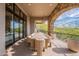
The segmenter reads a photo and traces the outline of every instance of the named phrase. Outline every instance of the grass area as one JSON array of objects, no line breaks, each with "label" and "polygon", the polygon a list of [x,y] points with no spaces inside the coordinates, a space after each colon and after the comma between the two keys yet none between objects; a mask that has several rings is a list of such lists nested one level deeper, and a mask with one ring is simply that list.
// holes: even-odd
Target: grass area
[{"label": "grass area", "polygon": [[79,40],[79,28],[55,28],[54,31],[59,39],[65,40],[66,39],[70,38]]},{"label": "grass area", "polygon": [[78,35],[79,35],[79,28],[56,28],[55,27],[54,32],[67,34]]},{"label": "grass area", "polygon": [[48,25],[46,24],[36,24],[37,28],[38,26],[39,31],[46,33],[47,33],[48,29]]}]

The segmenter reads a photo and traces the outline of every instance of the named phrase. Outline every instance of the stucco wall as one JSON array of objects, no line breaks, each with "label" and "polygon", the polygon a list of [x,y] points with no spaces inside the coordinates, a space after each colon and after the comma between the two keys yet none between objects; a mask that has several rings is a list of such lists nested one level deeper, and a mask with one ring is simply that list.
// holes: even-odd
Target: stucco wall
[{"label": "stucco wall", "polygon": [[34,32],[35,28],[35,23],[34,19],[31,18],[30,21],[30,34],[32,34]]},{"label": "stucco wall", "polygon": [[0,2],[0,55],[3,55],[5,52],[5,4],[1,4]]}]

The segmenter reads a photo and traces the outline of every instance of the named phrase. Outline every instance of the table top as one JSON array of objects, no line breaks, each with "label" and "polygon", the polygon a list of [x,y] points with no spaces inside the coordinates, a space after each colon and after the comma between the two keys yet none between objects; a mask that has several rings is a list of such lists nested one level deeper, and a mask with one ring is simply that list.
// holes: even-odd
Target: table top
[{"label": "table top", "polygon": [[47,38],[44,33],[40,32],[37,32],[32,34],[28,37],[30,38],[38,40],[43,40],[47,39]]}]

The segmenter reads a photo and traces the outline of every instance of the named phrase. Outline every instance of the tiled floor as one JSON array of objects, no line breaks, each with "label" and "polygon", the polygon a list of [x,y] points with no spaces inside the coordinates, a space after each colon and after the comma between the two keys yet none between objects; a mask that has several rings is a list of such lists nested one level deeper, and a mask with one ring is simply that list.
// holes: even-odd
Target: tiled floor
[{"label": "tiled floor", "polygon": [[[79,56],[79,53],[75,53],[69,50],[68,51],[67,44],[66,43],[62,41],[57,39],[58,38],[56,38],[52,40],[52,47],[47,48],[45,51],[44,53],[43,51],[43,56]],[[24,39],[21,40],[17,42],[12,46],[7,49],[6,51],[6,55],[9,56],[36,56],[37,54],[37,53],[33,51],[27,47],[26,48],[26,43]]]}]

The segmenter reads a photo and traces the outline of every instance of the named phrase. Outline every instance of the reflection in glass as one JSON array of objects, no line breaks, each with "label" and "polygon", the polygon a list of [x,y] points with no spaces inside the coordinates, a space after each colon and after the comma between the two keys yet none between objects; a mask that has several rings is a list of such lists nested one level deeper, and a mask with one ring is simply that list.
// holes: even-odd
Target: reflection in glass
[{"label": "reflection in glass", "polygon": [[19,40],[19,19],[16,17],[15,17],[13,22],[14,24],[14,32],[15,36],[14,34],[15,39],[16,40],[14,41]]},{"label": "reflection in glass", "polygon": [[8,45],[12,43],[13,43],[13,25],[12,14],[8,12],[6,12],[6,26],[5,24],[6,28],[6,45]]},{"label": "reflection in glass", "polygon": [[16,5],[15,8],[15,12],[18,16],[20,11],[19,9]]},{"label": "reflection in glass", "polygon": [[9,9],[13,10],[13,4],[11,3],[7,3],[6,5]]},{"label": "reflection in glass", "polygon": [[26,22],[24,20],[24,29],[23,34],[24,32],[24,36],[25,38],[27,33],[26,30],[27,32],[26,27]]},{"label": "reflection in glass", "polygon": [[24,37],[23,36],[23,20],[20,20],[20,38]]}]

